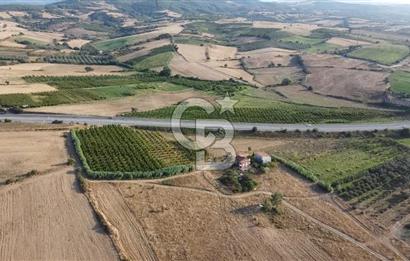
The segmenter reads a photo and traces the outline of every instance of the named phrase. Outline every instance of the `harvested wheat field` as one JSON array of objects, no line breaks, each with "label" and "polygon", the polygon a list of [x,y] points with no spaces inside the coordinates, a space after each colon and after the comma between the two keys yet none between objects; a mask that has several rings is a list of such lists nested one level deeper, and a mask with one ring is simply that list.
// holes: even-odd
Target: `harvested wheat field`
[{"label": "harvested wheat field", "polygon": [[0,21],[0,39],[5,39],[14,36],[22,36],[30,38],[37,41],[43,42],[52,43],[54,39],[56,40],[60,40],[63,38],[63,34],[59,33],[40,32],[34,31],[30,31],[22,27],[20,27],[18,23],[7,21]]},{"label": "harvested wheat field", "polygon": [[253,27],[258,28],[267,28],[278,29],[291,33],[299,35],[308,36],[310,35],[311,31],[322,28],[315,24],[290,23],[271,22],[267,21],[256,21],[254,22],[253,23]]},{"label": "harvested wheat field", "polygon": [[174,75],[177,74],[190,77],[197,77],[206,80],[226,80],[233,78],[245,81],[253,85],[260,86],[260,84],[253,80],[253,76],[241,68],[239,59],[237,57],[237,48],[218,45],[208,45],[202,46],[186,44],[178,44],[178,54],[171,60],[170,67],[172,70]]},{"label": "harvested wheat field", "polygon": [[288,50],[276,48],[263,48],[265,49],[260,49],[252,51],[238,53],[238,56],[242,58],[244,62],[246,68],[250,69],[265,68],[272,65],[277,66],[289,66],[292,55],[296,54],[296,52]]},{"label": "harvested wheat field", "polygon": [[75,48],[80,48],[84,45],[90,42],[89,40],[79,39],[74,39],[69,41],[68,40],[67,44],[69,47],[74,49]]},{"label": "harvested wheat field", "polygon": [[68,157],[66,152],[65,143],[62,131],[10,131],[8,132],[0,132],[0,159],[0,181],[20,175],[25,174],[31,170],[46,171],[57,168],[62,165],[66,164]]},{"label": "harvested wheat field", "polygon": [[309,69],[312,74],[308,74],[306,80],[306,85],[312,86],[314,92],[329,96],[340,97],[362,102],[372,103],[382,102],[384,94],[388,87],[385,81],[388,74],[380,72],[364,71],[343,69],[337,68],[338,69],[330,68],[332,69],[322,68],[313,68]]},{"label": "harvested wheat field", "polygon": [[364,108],[369,107],[362,103],[341,99],[334,98],[322,95],[320,95],[308,90],[304,87],[300,85],[292,85],[290,86],[285,86],[275,87],[274,90],[280,93],[286,97],[286,98],[295,103],[306,104],[318,106],[331,107],[347,107]]},{"label": "harvested wheat field", "polygon": [[355,59],[340,57],[340,56],[324,54],[304,54],[303,59],[305,64],[308,68],[313,67],[325,67],[330,68],[353,69],[358,69],[369,70],[369,63],[365,61]]},{"label": "harvested wheat field", "polygon": [[122,72],[123,68],[117,66],[105,65],[94,65],[91,67],[95,70],[88,73],[85,69],[86,66],[82,65],[60,64],[38,63],[32,64],[21,64],[6,66],[0,66],[0,80],[3,78],[8,78],[28,76],[60,76],[71,75],[75,76],[82,75],[93,75],[114,74],[118,74]]},{"label": "harvested wheat field", "polygon": [[346,239],[331,230],[325,225],[307,216],[301,215],[299,211],[285,203],[283,207],[282,214],[274,217],[272,221],[264,214],[260,210],[258,206],[267,196],[263,194],[233,196],[224,196],[216,192],[187,188],[151,184],[117,183],[91,183],[89,186],[91,194],[100,210],[111,224],[118,230],[119,240],[117,244],[121,246],[126,256],[133,260],[269,260],[274,256],[276,260],[347,260],[351,259],[374,260],[374,256],[370,251],[360,248],[361,244]]},{"label": "harvested wheat field", "polygon": [[47,92],[54,91],[57,89],[47,84],[43,84],[39,83],[41,84],[14,84],[8,85],[0,84],[0,95],[5,94],[10,94],[23,93],[21,94],[28,93],[32,93]]},{"label": "harvested wheat field", "polygon": [[290,79],[294,83],[300,81],[304,77],[302,73],[299,68],[295,67],[277,67],[275,68],[269,68],[253,69],[248,71],[254,75],[255,81],[265,86],[280,85],[285,78]]},{"label": "harvested wheat field", "polygon": [[197,97],[210,98],[198,91],[186,90],[188,91],[172,92],[165,92],[148,94],[139,96],[129,97],[118,99],[100,101],[83,104],[61,105],[27,109],[26,111],[35,112],[60,113],[65,113],[83,115],[108,116],[115,116],[125,112],[129,112],[133,109],[140,111],[144,111],[157,109],[175,104],[183,100],[193,97]]},{"label": "harvested wheat field", "polygon": [[327,43],[332,44],[333,44],[345,47],[354,46],[367,45],[371,44],[371,43],[363,41],[356,40],[344,38],[333,37],[327,41]]},{"label": "harvested wheat field", "polygon": [[[118,256],[110,239],[105,233],[103,228],[98,222],[85,196],[81,193],[71,168],[66,167],[46,175],[32,177],[20,182],[2,187],[0,187],[0,206],[1,210],[0,219],[0,260],[118,260]],[[40,155],[46,153],[46,151],[41,151]]]}]

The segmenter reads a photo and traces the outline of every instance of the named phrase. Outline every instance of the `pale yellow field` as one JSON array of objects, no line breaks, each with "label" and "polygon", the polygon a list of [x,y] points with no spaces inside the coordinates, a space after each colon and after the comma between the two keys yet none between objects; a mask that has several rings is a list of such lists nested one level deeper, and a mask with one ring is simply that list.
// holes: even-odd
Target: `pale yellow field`
[{"label": "pale yellow field", "polygon": [[0,180],[2,180],[27,173],[32,170],[45,171],[55,168],[56,166],[63,165],[67,162],[68,157],[66,151],[65,144],[62,131],[30,131],[4,132],[0,131]]},{"label": "pale yellow field", "polygon": [[172,105],[191,97],[198,97],[209,98],[209,97],[199,92],[188,90],[187,91],[154,93],[145,95],[102,101],[93,102],[84,104],[62,105],[33,108],[26,110],[32,112],[64,113],[83,115],[110,116],[115,116],[121,113],[129,112],[133,109],[137,109],[139,111],[145,111],[152,110]]},{"label": "pale yellow field", "polygon": [[2,12],[4,11],[0,12],[0,18],[5,19],[9,19],[12,17],[6,12]]},{"label": "pale yellow field", "polygon": [[19,11],[9,11],[8,13],[12,16],[18,17],[22,17],[28,15],[28,14],[27,12]]},{"label": "pale yellow field", "polygon": [[73,39],[75,40],[71,40],[67,42],[67,45],[71,48],[80,48],[84,45],[90,42],[89,40],[79,39]]},{"label": "pale yellow field", "polygon": [[[18,183],[0,188],[0,206],[1,210],[0,219],[0,260],[119,260],[118,256],[110,239],[105,233],[103,228],[98,222],[84,194],[80,193],[72,168],[67,167],[43,176],[33,177]],[[39,154],[46,152],[42,150]]]},{"label": "pale yellow field", "polygon": [[291,23],[269,22],[270,21],[256,21],[254,22],[253,23],[253,27],[258,28],[267,28],[278,29],[291,33],[299,35],[307,36],[310,35],[310,32],[321,27],[315,24],[311,24]]},{"label": "pale yellow field", "polygon": [[59,40],[63,39],[63,34],[59,33],[39,32],[30,31],[24,28],[18,27],[18,24],[14,22],[6,21],[0,21],[0,40],[8,38],[14,36],[23,36],[34,39],[35,40],[43,42],[52,43],[54,39]]},{"label": "pale yellow field", "polygon": [[25,48],[26,46],[27,45],[20,44],[14,41],[13,38],[9,38],[7,39],[6,39],[2,41],[0,41],[0,46],[4,47],[19,48]]},{"label": "pale yellow field", "polygon": [[345,47],[363,45],[367,45],[371,44],[371,43],[363,41],[356,40],[343,38],[333,37],[326,42],[332,44],[333,44]]},{"label": "pale yellow field", "polygon": [[260,49],[252,51],[238,53],[238,56],[244,60],[246,67],[251,69],[254,68],[264,68],[268,67],[272,62],[276,66],[280,65],[283,66],[288,66],[290,63],[291,55],[297,54],[295,53],[297,52],[288,50],[276,48],[263,48],[265,49]]},{"label": "pale yellow field", "polygon": [[28,93],[32,93],[47,92],[54,91],[57,89],[49,85],[40,83],[32,84],[17,84],[5,85],[2,83],[0,83],[0,95],[5,94],[10,94],[23,93],[21,94]]},{"label": "pale yellow field", "polygon": [[242,80],[254,85],[261,86],[253,80],[253,76],[241,68],[239,59],[237,56],[237,48],[218,45],[208,45],[202,46],[186,44],[178,44],[178,51],[179,55],[176,55],[171,61],[170,66],[174,75],[177,74],[185,76],[197,77],[201,79],[210,80],[227,80],[231,78]]}]

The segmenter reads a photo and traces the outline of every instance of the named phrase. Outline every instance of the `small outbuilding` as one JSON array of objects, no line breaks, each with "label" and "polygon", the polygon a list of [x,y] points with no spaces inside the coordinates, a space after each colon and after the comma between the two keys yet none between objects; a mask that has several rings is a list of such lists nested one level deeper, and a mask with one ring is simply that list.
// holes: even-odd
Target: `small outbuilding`
[{"label": "small outbuilding", "polygon": [[268,154],[264,152],[257,152],[254,154],[254,158],[257,163],[262,164],[267,164],[271,162],[272,160],[271,156]]}]

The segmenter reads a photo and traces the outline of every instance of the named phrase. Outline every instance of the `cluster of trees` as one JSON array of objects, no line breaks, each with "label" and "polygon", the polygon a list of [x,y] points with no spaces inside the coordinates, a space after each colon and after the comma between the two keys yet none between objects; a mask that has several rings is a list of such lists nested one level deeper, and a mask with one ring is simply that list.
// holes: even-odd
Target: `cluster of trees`
[{"label": "cluster of trees", "polygon": [[235,193],[248,192],[254,190],[257,185],[257,182],[253,180],[249,174],[242,174],[238,171],[240,170],[232,169],[228,169],[219,179],[220,182],[227,187],[233,192]]}]

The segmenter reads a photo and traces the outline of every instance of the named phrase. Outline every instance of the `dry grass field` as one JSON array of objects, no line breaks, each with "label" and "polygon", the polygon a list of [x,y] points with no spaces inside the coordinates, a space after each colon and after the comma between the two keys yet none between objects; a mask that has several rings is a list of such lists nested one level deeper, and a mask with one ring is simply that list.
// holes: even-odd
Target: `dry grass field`
[{"label": "dry grass field", "polygon": [[305,64],[308,68],[313,67],[321,67],[347,69],[360,69],[369,70],[369,63],[365,61],[348,58],[344,58],[339,56],[334,55],[322,54],[304,54],[303,59]]},{"label": "dry grass field", "polygon": [[284,79],[289,79],[294,83],[298,82],[300,80],[304,77],[302,72],[296,67],[278,67],[274,68],[269,68],[255,69],[249,70],[254,76],[256,81],[261,84],[265,86],[269,86],[281,84]]},{"label": "dry grass field", "polygon": [[[27,84],[22,78],[25,76],[65,76],[69,75],[78,76],[88,75],[123,74],[121,67],[111,66],[94,65],[91,67],[95,70],[88,73],[85,69],[86,66],[82,65],[58,64],[37,63],[33,64],[28,63],[26,64],[21,64],[6,66],[0,66],[0,94],[23,93],[32,93],[48,91],[53,91],[56,89],[46,84]],[[5,85],[7,80],[10,85]]]},{"label": "dry grass field", "polygon": [[297,52],[284,49],[276,48],[265,48],[263,49],[258,49],[253,51],[245,52],[238,53],[238,56],[242,58],[246,67],[246,68],[250,69],[265,68],[272,64],[272,63],[276,66],[280,65],[281,66],[289,66],[290,62],[291,56]]},{"label": "dry grass field", "polygon": [[80,48],[84,45],[90,42],[89,40],[78,39],[74,39],[69,41],[68,40],[67,44],[69,47],[74,49],[75,48]]},{"label": "dry grass field", "polygon": [[294,34],[305,36],[309,36],[311,32],[312,31],[318,29],[322,28],[321,27],[315,24],[293,23],[282,23],[278,22],[260,21],[256,21],[254,22],[253,23],[253,27],[258,28],[267,28],[278,29]]},{"label": "dry grass field", "polygon": [[304,87],[300,85],[294,85],[290,86],[285,86],[275,87],[275,91],[276,91],[287,97],[291,101],[297,103],[328,107],[347,107],[364,108],[368,107],[365,104],[346,100],[329,97],[317,94],[313,92],[308,90]]},{"label": "dry grass field", "polygon": [[91,194],[99,208],[119,234],[119,242],[128,258],[138,260],[269,260],[273,255],[279,260],[299,259],[310,260],[330,259],[337,260],[356,258],[363,260],[373,260],[372,255],[344,239],[327,231],[325,227],[301,215],[290,207],[284,206],[282,214],[274,218],[272,224],[269,218],[259,211],[257,205],[267,197],[262,194],[249,195],[242,197],[231,197],[208,191],[197,189],[149,184],[117,183],[90,183]]},{"label": "dry grass field", "polygon": [[[66,151],[65,144],[62,131],[5,131],[7,132],[0,131],[0,158],[2,159],[0,162],[0,182],[16,176],[25,174],[31,170],[46,171],[60,167],[66,163],[68,158]],[[0,130],[3,125],[8,125],[3,123],[4,124],[0,124]]]},{"label": "dry grass field", "polygon": [[388,74],[381,72],[364,71],[335,68],[310,68],[311,74],[307,75],[306,81],[306,85],[312,86],[313,91],[324,95],[328,95],[337,97],[341,97],[362,102],[381,102],[383,99],[383,95],[389,86],[384,82]]},{"label": "dry grass field", "polygon": [[9,21],[0,21],[0,40],[8,38],[14,36],[21,36],[32,39],[36,41],[44,42],[48,43],[52,43],[54,39],[56,40],[60,40],[63,38],[63,34],[59,33],[40,32],[34,31],[30,31],[22,27],[19,27],[17,23]]},{"label": "dry grass field", "polygon": [[197,91],[187,90],[188,91],[170,92],[166,92],[147,94],[124,98],[100,101],[83,104],[63,105],[51,106],[27,109],[27,111],[34,112],[61,113],[66,113],[84,115],[109,116],[115,116],[125,112],[129,112],[133,109],[140,111],[144,111],[157,109],[175,104],[188,98],[195,97],[199,97],[210,98],[205,95]]},{"label": "dry grass field", "polygon": [[[99,225],[85,196],[80,192],[72,170],[67,167],[60,170],[41,176],[29,178],[21,182],[0,188],[0,206],[2,210],[0,216],[0,260],[118,260],[118,256],[110,239],[105,233],[103,228]],[[44,150],[37,154],[45,154]]]},{"label": "dry grass field", "polygon": [[227,80],[231,78],[245,81],[253,85],[259,86],[261,85],[253,80],[253,76],[241,68],[239,58],[237,58],[237,48],[218,45],[208,45],[202,46],[186,44],[178,44],[178,55],[175,55],[170,64],[170,68],[172,69],[174,75],[177,74],[185,76],[197,77],[201,79],[210,80]]}]

